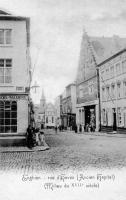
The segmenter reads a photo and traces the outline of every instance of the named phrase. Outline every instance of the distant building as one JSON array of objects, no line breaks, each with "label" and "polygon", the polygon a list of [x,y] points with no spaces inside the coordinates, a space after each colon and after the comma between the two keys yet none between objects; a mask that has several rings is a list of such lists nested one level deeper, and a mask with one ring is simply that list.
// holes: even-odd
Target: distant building
[{"label": "distant building", "polygon": [[45,118],[46,104],[46,99],[44,94],[44,90],[42,90],[42,95],[40,100],[40,104],[35,106],[35,119],[36,125],[40,128],[44,128],[45,126]]},{"label": "distant building", "polygon": [[46,106],[45,113],[45,128],[54,128],[55,126],[56,118],[56,114],[55,107],[52,103],[48,103]]},{"label": "distant building", "polygon": [[61,126],[61,110],[62,112],[61,108],[62,109],[61,105],[62,107],[61,103],[62,99],[62,95],[59,95],[55,100],[55,104],[56,118],[56,125],[57,127]]},{"label": "distant building", "polygon": [[121,133],[126,131],[126,49],[124,49],[113,55],[99,64],[100,78],[100,83],[101,103],[101,120],[102,130],[105,131],[117,131]]},{"label": "distant building", "polygon": [[67,85],[65,90],[62,96],[62,105],[61,122],[62,124],[65,129],[69,128],[70,130],[74,130],[74,129],[76,125],[76,84],[74,83],[70,83],[72,84]]},{"label": "distant building", "polygon": [[26,138],[26,132],[29,122],[30,124],[30,119],[31,115],[28,114],[32,112],[29,108],[33,107],[29,105],[31,105],[29,96],[31,76],[30,75],[30,56],[29,52],[30,42],[30,19],[25,17],[21,17],[12,15],[4,11],[0,10],[0,143],[3,143],[8,140],[14,142],[15,140],[19,141]]},{"label": "distant building", "polygon": [[100,128],[99,102],[98,87],[98,80],[99,82],[98,76],[97,65],[101,62],[109,57],[114,53],[117,52],[126,45],[126,38],[119,38],[118,36],[114,36],[110,38],[104,37],[88,37],[87,33],[85,31],[82,38],[82,39],[79,64],[78,68],[76,81],[77,85],[77,112],[76,121],[78,126],[78,130],[85,131],[90,130],[86,127],[93,125],[94,128],[97,132]]}]

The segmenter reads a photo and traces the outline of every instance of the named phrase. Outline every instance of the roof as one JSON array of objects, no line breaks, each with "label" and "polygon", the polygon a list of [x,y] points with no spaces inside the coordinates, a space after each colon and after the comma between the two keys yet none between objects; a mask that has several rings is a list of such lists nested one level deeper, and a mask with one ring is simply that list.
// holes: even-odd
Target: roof
[{"label": "roof", "polygon": [[17,20],[15,21],[19,20],[20,21],[25,20],[29,20],[29,17],[24,17],[13,15],[8,11],[2,8],[2,10],[0,7],[0,20]]},{"label": "roof", "polygon": [[90,41],[92,45],[94,52],[97,63],[98,64],[102,62],[114,54],[118,53],[118,52],[126,47],[126,38],[121,38],[118,36],[114,35],[113,37],[90,37]]},{"label": "roof", "polygon": [[79,84],[95,76],[96,76],[96,65],[98,65],[115,54],[116,54],[123,49],[126,48],[126,38],[122,38],[116,35],[115,35],[111,37],[97,37],[93,36],[89,37],[86,32],[84,32],[82,38],[81,46],[80,51],[80,55],[79,62],[76,79],[77,83],[78,84]]},{"label": "roof", "polygon": [[126,48],[123,49],[119,51],[113,55],[106,59],[102,62],[98,64],[99,67],[112,59],[126,51]]}]

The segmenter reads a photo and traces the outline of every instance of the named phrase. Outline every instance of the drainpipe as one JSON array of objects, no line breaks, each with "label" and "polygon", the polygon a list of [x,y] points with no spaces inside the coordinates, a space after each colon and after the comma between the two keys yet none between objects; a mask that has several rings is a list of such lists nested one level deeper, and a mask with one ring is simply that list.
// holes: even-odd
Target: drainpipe
[{"label": "drainpipe", "polygon": [[99,131],[101,131],[101,107],[100,94],[100,82],[99,69],[98,65],[96,64],[97,80],[97,83],[98,95],[99,109]]}]

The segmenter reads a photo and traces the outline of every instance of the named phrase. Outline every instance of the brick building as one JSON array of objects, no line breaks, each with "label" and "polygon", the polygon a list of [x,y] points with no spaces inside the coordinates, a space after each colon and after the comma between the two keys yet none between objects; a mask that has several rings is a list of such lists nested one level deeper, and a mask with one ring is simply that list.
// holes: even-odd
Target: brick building
[{"label": "brick building", "polygon": [[61,118],[62,124],[65,129],[69,128],[70,129],[74,129],[76,124],[76,84],[74,83],[70,83],[72,84],[67,85],[65,89],[64,94],[62,96],[62,107]]},{"label": "brick building", "polygon": [[56,112],[55,107],[52,103],[48,103],[47,105],[46,103],[45,116],[45,128],[54,128],[56,124],[55,121],[56,123]]},{"label": "brick building", "polygon": [[78,68],[76,81],[77,85],[77,106],[76,121],[79,131],[79,127],[81,127],[80,131],[87,131],[86,127],[91,125],[92,123],[95,128],[97,132],[100,128],[100,109],[99,101],[100,97],[98,92],[99,92],[98,88],[99,84],[98,85],[99,80],[98,75],[97,65],[101,62],[120,49],[126,45],[126,39],[124,38],[119,38],[118,36],[108,37],[88,37],[87,33],[85,31],[83,34],[81,46],[79,64]]},{"label": "brick building", "polygon": [[110,57],[99,64],[100,79],[100,83],[101,103],[101,119],[102,131],[116,131],[120,133],[125,132],[126,132],[126,49],[123,49]]}]

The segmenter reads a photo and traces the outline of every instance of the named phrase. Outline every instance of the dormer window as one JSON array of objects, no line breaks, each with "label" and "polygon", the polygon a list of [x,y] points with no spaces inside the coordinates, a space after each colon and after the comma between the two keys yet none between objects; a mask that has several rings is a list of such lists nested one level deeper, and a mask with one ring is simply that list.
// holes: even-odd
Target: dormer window
[{"label": "dormer window", "polygon": [[0,29],[0,45],[8,45],[12,44],[12,30],[10,29]]}]

